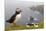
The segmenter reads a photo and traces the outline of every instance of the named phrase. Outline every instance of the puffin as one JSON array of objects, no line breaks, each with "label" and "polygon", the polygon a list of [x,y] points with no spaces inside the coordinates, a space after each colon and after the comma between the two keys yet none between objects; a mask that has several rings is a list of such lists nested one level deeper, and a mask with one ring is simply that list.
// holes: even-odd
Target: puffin
[{"label": "puffin", "polygon": [[16,25],[16,22],[19,21],[20,17],[21,19],[21,12],[22,12],[20,8],[17,8],[15,12],[15,15],[14,13],[12,17],[11,15],[11,18],[5,22],[11,23],[15,25]]}]

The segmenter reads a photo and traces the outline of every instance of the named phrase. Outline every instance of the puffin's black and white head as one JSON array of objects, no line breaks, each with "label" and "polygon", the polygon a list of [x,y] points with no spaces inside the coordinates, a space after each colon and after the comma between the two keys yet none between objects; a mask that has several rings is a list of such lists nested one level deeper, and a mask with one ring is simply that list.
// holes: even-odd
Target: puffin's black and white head
[{"label": "puffin's black and white head", "polygon": [[21,16],[21,12],[22,12],[20,8],[17,8],[14,15],[6,22],[12,23],[18,19],[16,18],[20,18]]},{"label": "puffin's black and white head", "polygon": [[17,8],[16,10],[16,14],[20,14],[22,12],[20,8]]}]

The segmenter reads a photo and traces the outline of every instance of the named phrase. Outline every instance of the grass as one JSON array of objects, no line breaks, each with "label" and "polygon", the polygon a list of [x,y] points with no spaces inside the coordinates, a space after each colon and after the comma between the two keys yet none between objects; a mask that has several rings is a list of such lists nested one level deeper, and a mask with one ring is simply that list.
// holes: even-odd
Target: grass
[{"label": "grass", "polygon": [[44,23],[39,23],[39,26],[38,24],[39,27],[33,27],[35,26],[30,27],[22,26],[18,26],[18,25],[5,28],[5,31],[14,30],[19,30],[30,29],[39,29],[44,28]]}]

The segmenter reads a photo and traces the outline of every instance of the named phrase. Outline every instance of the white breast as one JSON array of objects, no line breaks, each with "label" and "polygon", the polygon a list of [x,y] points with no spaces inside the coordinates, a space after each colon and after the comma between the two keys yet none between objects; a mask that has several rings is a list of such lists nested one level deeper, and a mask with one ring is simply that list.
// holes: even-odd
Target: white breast
[{"label": "white breast", "polygon": [[20,18],[21,17],[21,13],[17,15],[16,18]]},{"label": "white breast", "polygon": [[16,22],[20,20],[21,18],[21,13],[17,15],[16,15],[14,23],[15,22]]}]

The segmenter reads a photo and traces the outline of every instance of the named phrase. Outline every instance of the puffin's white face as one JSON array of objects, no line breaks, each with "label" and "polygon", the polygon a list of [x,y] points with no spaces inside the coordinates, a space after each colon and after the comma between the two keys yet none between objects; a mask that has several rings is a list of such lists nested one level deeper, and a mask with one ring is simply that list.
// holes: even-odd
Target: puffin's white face
[{"label": "puffin's white face", "polygon": [[19,9],[16,9],[17,12],[21,12],[21,9],[17,8]]}]

